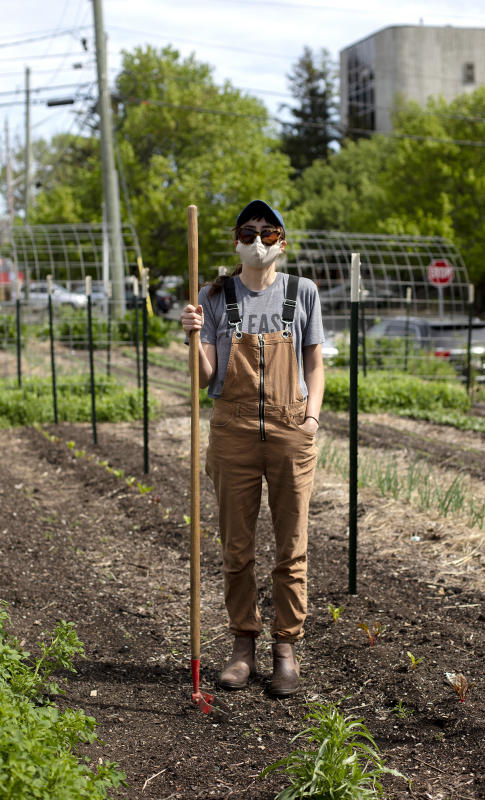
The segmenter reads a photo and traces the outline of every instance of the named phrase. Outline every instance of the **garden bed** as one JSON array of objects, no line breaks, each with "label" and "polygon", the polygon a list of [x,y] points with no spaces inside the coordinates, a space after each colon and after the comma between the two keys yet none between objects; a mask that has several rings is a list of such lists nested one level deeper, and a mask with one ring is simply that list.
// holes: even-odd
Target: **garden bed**
[{"label": "garden bed", "polygon": [[[61,704],[80,707],[97,718],[104,743],[86,749],[93,762],[100,758],[118,762],[130,785],[122,794],[128,799],[213,798],[271,800],[285,784],[284,777],[257,778],[263,768],[294,749],[289,740],[301,729],[307,701],[342,701],[342,710],[364,721],[375,737],[387,764],[412,778],[411,787],[397,778],[385,779],[387,800],[483,800],[485,779],[482,756],[485,715],[483,664],[485,653],[482,556],[483,532],[468,531],[461,521],[430,514],[366,488],[359,495],[358,596],[347,595],[347,487],[344,479],[319,469],[310,510],[309,609],[305,638],[298,647],[303,676],[301,694],[287,700],[271,700],[266,694],[271,664],[271,641],[266,633],[258,642],[259,671],[247,690],[227,694],[216,688],[216,677],[230,648],[222,599],[222,577],[213,493],[209,481],[202,475],[202,681],[231,707],[231,721],[218,725],[191,705],[188,609],[189,583],[189,422],[186,405],[182,404],[150,430],[150,475],[144,476],[140,423],[100,424],[98,447],[93,446],[89,425],[64,425],[47,429],[61,439],[52,441],[33,428],[0,431],[3,458],[1,468],[1,582],[3,599],[8,600],[15,631],[28,648],[60,618],[72,620],[86,648],[87,660],[79,662]],[[394,434],[396,453],[416,441],[443,470],[480,473],[479,458],[466,458],[467,449],[483,453],[484,435],[467,433],[461,444],[424,423],[405,424],[383,415],[360,423],[366,447],[392,450]],[[272,533],[269,511],[264,503],[258,530],[258,576],[265,631],[269,629],[271,606]],[[444,674],[459,671],[475,684],[462,704]],[[372,649],[358,623],[386,626]],[[336,415],[331,426],[345,447],[345,415]],[[345,607],[336,625],[328,611],[328,604]],[[208,425],[204,411],[201,432],[204,443]],[[413,671],[408,651],[421,661]],[[454,548],[455,539],[464,543],[458,556]],[[125,481],[130,475],[137,479],[130,487]]]}]

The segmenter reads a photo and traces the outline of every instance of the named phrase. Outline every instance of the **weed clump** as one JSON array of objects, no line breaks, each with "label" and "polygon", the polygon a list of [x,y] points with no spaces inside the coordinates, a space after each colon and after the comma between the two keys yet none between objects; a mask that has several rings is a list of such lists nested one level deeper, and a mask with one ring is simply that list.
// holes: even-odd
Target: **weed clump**
[{"label": "weed clump", "polygon": [[271,772],[283,772],[292,783],[278,794],[275,800],[295,800],[306,797],[312,797],[321,800],[371,800],[383,794],[383,787],[380,780],[383,775],[388,774],[406,779],[401,773],[385,766],[373,737],[361,719],[354,719],[341,713],[335,704],[310,703],[310,712],[303,719],[311,720],[312,724],[292,738],[292,742],[304,737],[309,746],[294,751],[282,759],[264,769],[260,776],[266,776]]}]

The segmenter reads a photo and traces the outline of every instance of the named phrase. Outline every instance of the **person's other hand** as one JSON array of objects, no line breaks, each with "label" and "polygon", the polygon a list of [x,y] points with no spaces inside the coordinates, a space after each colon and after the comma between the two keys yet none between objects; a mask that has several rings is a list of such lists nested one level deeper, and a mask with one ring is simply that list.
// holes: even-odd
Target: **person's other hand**
[{"label": "person's other hand", "polygon": [[318,423],[314,418],[308,417],[299,427],[306,432],[312,434],[316,434],[318,427]]}]

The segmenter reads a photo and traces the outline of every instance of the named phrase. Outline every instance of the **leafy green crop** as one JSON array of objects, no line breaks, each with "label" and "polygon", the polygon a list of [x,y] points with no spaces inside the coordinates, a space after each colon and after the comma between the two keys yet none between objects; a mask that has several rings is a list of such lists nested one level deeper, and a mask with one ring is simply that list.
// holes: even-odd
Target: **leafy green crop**
[{"label": "leafy green crop", "polygon": [[58,623],[54,632],[47,635],[47,640],[38,643],[42,655],[34,658],[18,644],[17,639],[6,633],[10,621],[8,613],[4,607],[0,612],[0,797],[5,800],[102,800],[109,797],[108,790],[125,784],[125,776],[114,763],[99,764],[95,772],[75,754],[74,748],[81,743],[100,742],[95,732],[96,721],[81,710],[66,709],[63,713],[44,694],[53,695],[61,690],[52,677],[53,673],[60,669],[74,671],[72,660],[77,655],[84,656],[84,649],[74,630],[73,624],[62,621]]},{"label": "leafy green crop", "polygon": [[[147,337],[147,342],[148,346],[168,347],[173,337],[173,331],[179,327],[176,323],[170,321],[154,315],[148,316]],[[133,310],[128,312],[123,319],[116,322],[116,338],[121,341],[135,342],[135,311]],[[142,312],[140,308],[139,315],[139,340],[141,346],[142,336]]]},{"label": "leafy green crop", "polygon": [[[368,372],[366,377],[359,376],[359,409],[364,412],[386,411],[394,413],[411,409],[423,410],[428,413],[432,410],[450,410],[465,413],[470,410],[470,400],[463,386],[457,382],[443,381],[430,382],[406,373]],[[330,371],[327,372],[324,405],[333,410],[347,410],[349,403],[350,381],[348,372]]]},{"label": "leafy green crop", "polygon": [[[50,379],[34,378],[25,380],[20,389],[14,380],[0,381],[0,428],[15,425],[27,425],[35,423],[51,422],[53,418],[52,401],[52,385]],[[99,422],[109,421],[113,422],[140,419],[143,415],[143,404],[141,392],[126,389],[114,378],[104,377],[96,383],[96,414]],[[91,407],[90,384],[87,376],[64,376],[58,383],[57,403],[59,420],[75,422],[89,421],[91,417]],[[155,403],[150,401],[150,410],[153,414],[156,409]]]}]

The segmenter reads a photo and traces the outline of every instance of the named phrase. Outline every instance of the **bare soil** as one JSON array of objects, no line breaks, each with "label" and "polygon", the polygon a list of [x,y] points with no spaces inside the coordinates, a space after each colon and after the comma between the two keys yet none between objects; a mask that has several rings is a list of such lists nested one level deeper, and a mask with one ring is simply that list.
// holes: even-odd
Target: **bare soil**
[{"label": "bare soil", "polygon": [[[385,779],[387,800],[485,800],[483,745],[485,728],[483,531],[469,531],[461,524],[382,497],[368,489],[359,495],[358,595],[348,595],[348,488],[340,478],[318,469],[310,511],[309,610],[305,636],[298,648],[302,674],[302,692],[287,700],[271,700],[266,693],[271,669],[271,640],[266,632],[258,641],[258,672],[247,690],[228,694],[217,688],[217,676],[231,647],[222,597],[222,579],[215,501],[209,480],[201,474],[202,578],[202,682],[232,708],[229,722],[216,724],[191,704],[189,625],[189,473],[190,423],[186,398],[167,389],[168,371],[162,393],[167,415],[150,426],[150,474],[143,475],[142,424],[98,425],[98,445],[93,445],[90,425],[62,425],[47,428],[60,439],[52,442],[33,428],[0,430],[3,457],[0,466],[1,523],[0,560],[1,597],[9,602],[15,631],[28,649],[60,619],[72,620],[86,647],[87,660],[80,660],[61,703],[83,709],[97,718],[102,742],[88,750],[94,764],[100,758],[117,761],[127,775],[126,799],[211,798],[270,800],[285,784],[284,777],[258,778],[262,768],[292,751],[291,737],[301,730],[307,701],[342,701],[342,710],[366,721],[388,765],[405,773],[413,782]],[[361,443],[376,450],[417,451],[434,467],[482,478],[485,467],[485,437],[384,415],[361,417]],[[268,508],[264,502],[258,526],[258,573],[261,609],[267,632],[271,615],[272,531]],[[320,441],[330,432],[346,445],[346,417],[322,411]],[[463,704],[445,677],[445,672],[460,672],[475,683]],[[144,493],[90,458],[91,454],[153,489]],[[372,648],[358,623],[385,625],[385,631]],[[336,625],[328,611],[328,604],[346,607]],[[209,412],[202,412],[202,451],[207,437]],[[406,651],[423,660],[413,671]]]}]

